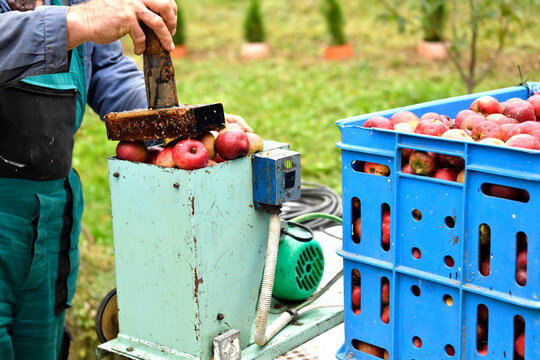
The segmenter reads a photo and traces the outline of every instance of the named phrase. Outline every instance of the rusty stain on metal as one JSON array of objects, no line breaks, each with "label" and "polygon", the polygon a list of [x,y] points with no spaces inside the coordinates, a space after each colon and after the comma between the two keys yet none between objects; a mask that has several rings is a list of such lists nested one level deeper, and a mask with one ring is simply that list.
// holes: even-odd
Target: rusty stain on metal
[{"label": "rusty stain on metal", "polygon": [[179,183],[174,183],[173,186],[173,188],[178,189],[179,187]]},{"label": "rusty stain on metal", "polygon": [[194,201],[194,197],[191,197],[190,200],[191,201],[192,215],[193,217],[195,214],[195,208]]},{"label": "rusty stain on metal", "polygon": [[218,313],[217,316],[217,320],[221,321],[222,320],[224,319],[224,315],[222,313]]},{"label": "rusty stain on metal", "polygon": [[454,238],[454,242],[453,245],[456,245],[459,241],[459,236],[455,236]]},{"label": "rusty stain on metal", "polygon": [[113,177],[118,178],[119,177],[119,173],[118,172],[114,172],[113,175]]},{"label": "rusty stain on metal", "polygon": [[195,334],[197,341],[199,340],[201,322],[200,315],[200,309],[198,293],[199,291],[199,285],[204,282],[202,278],[199,279],[197,272],[197,268],[195,266],[194,271],[194,298],[197,310],[195,314],[195,316],[197,319],[197,324],[194,324]]}]

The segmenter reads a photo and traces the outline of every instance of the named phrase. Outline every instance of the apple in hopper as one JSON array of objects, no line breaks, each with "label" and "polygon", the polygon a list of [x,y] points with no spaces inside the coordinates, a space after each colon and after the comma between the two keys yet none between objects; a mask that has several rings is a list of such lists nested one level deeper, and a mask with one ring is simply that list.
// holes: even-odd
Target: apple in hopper
[{"label": "apple in hopper", "polygon": [[440,162],[443,167],[450,167],[460,169],[464,167],[465,163],[464,159],[458,156],[456,156],[445,154],[439,154],[439,158]]},{"label": "apple in hopper", "polygon": [[507,146],[515,147],[527,149],[540,150],[540,141],[534,136],[527,134],[519,134],[511,137],[505,142]]},{"label": "apple in hopper", "polygon": [[144,142],[140,140],[135,141],[123,140],[117,144],[116,149],[116,155],[119,159],[137,162],[147,163],[150,155],[148,150]]},{"label": "apple in hopper", "polygon": [[470,107],[470,110],[486,115],[498,113],[502,113],[502,108],[498,100],[491,96],[483,96],[474,100]]},{"label": "apple in hopper", "polygon": [[433,177],[439,179],[450,181],[456,181],[458,173],[459,172],[455,169],[449,168],[440,168],[434,173]]},{"label": "apple in hopper", "polygon": [[161,146],[152,146],[148,148],[149,156],[149,158],[148,163],[151,164],[156,165],[157,157],[159,154],[163,149]]},{"label": "apple in hopper", "polygon": [[516,265],[517,269],[526,269],[527,267],[527,249],[524,249],[520,251],[519,250],[516,261]]},{"label": "apple in hopper", "polygon": [[247,155],[249,151],[249,146],[250,146],[248,137],[244,131],[232,130],[220,132],[216,140],[216,150],[222,159],[227,160],[232,160],[238,158],[243,157]]},{"label": "apple in hopper", "polygon": [[369,128],[373,127],[383,129],[393,130],[394,128],[392,123],[391,120],[381,116],[376,116],[369,119],[364,123],[363,127]]},{"label": "apple in hopper", "polygon": [[478,141],[487,138],[495,138],[504,141],[505,137],[505,133],[502,129],[500,125],[494,122],[488,120],[481,122],[475,126],[472,130],[471,136],[474,140]]},{"label": "apple in hopper", "polygon": [[455,121],[455,125],[460,128],[462,123],[465,118],[471,115],[476,115],[478,114],[474,111],[469,109],[467,109],[459,112],[456,116]]},{"label": "apple in hopper", "polygon": [[442,138],[453,139],[461,140],[466,141],[473,141],[473,140],[468,131],[461,129],[451,129],[444,132],[441,136]]},{"label": "apple in hopper", "polygon": [[207,132],[200,135],[196,138],[199,141],[204,145],[208,152],[208,155],[209,159],[214,159],[216,152],[215,147],[216,137],[213,133],[209,132]]},{"label": "apple in hopper", "polygon": [[449,126],[446,125],[442,122],[438,120],[424,119],[419,122],[415,129],[415,133],[420,134],[435,136],[440,136],[448,130],[449,130]]},{"label": "apple in hopper", "polygon": [[412,152],[409,158],[409,163],[415,174],[420,175],[429,176],[435,173],[437,169],[438,165],[438,154],[422,151],[416,150]]},{"label": "apple in hopper", "polygon": [[208,151],[204,145],[200,141],[192,139],[187,139],[179,142],[173,147],[172,154],[173,161],[178,168],[188,170],[192,170],[206,167],[209,159],[208,155]]},{"label": "apple in hopper", "polygon": [[528,102],[533,105],[534,110],[535,112],[536,120],[539,121],[540,121],[540,95],[533,95],[527,99],[527,103]]},{"label": "apple in hopper", "polygon": [[258,135],[254,133],[248,132],[246,134],[248,138],[249,144],[249,149],[247,155],[250,155],[263,150],[264,146],[264,142],[262,138]]},{"label": "apple in hopper", "polygon": [[364,168],[364,172],[367,173],[375,175],[384,176],[388,176],[390,173],[390,168],[386,165],[368,162],[365,162]]},{"label": "apple in hopper", "polygon": [[469,130],[473,130],[474,127],[480,123],[484,121],[486,121],[486,117],[482,115],[477,113],[477,114],[467,116],[461,123],[460,128],[462,129]]},{"label": "apple in hopper", "polygon": [[156,159],[156,165],[164,167],[168,167],[171,168],[175,167],[175,164],[172,155],[173,146],[167,146],[159,153]]},{"label": "apple in hopper", "polygon": [[228,131],[233,130],[245,132],[244,128],[240,125],[236,123],[228,123],[225,127],[218,132],[218,134]]},{"label": "apple in hopper", "polygon": [[387,305],[389,304],[390,288],[389,282],[386,282],[386,281],[382,283],[381,290],[381,302],[383,305]]},{"label": "apple in hopper", "polygon": [[534,106],[530,103],[524,100],[518,100],[507,103],[505,106],[503,114],[508,117],[516,119],[520,123],[527,121],[536,121],[535,111]]},{"label": "apple in hopper", "polygon": [[394,126],[399,123],[410,123],[414,128],[419,121],[418,115],[417,117],[414,113],[413,113],[409,111],[399,111],[392,115],[390,119],[391,122]]},{"label": "apple in hopper", "polygon": [[217,152],[213,160],[217,163],[221,163],[225,161]]},{"label": "apple in hopper", "polygon": [[453,126],[454,124],[451,118],[445,115],[443,115],[433,112],[428,112],[423,115],[420,119],[420,121],[425,120],[433,120],[431,121],[437,120],[448,126],[449,128]]},{"label": "apple in hopper", "polygon": [[488,190],[487,191],[489,195],[501,198],[512,200],[518,200],[521,196],[521,192],[517,189],[515,188],[502,185],[494,184],[489,184]]}]

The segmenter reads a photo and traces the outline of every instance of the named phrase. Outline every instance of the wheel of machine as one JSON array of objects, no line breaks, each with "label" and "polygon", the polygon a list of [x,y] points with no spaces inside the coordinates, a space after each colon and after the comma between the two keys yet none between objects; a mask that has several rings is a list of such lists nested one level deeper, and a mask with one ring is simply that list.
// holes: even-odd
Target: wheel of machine
[{"label": "wheel of machine", "polygon": [[119,332],[118,317],[117,292],[115,287],[107,294],[101,302],[96,314],[95,321],[95,328],[98,339],[102,344],[116,338]]}]

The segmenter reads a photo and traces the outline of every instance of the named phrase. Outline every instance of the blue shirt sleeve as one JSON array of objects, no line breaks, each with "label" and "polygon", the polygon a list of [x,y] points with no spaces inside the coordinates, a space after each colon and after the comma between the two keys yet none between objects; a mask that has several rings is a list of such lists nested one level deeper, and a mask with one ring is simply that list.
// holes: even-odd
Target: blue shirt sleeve
[{"label": "blue shirt sleeve", "polygon": [[67,45],[67,38],[66,15],[68,7],[64,6],[41,6],[32,11],[21,12],[17,11],[6,11],[8,8],[5,0],[0,0],[0,7],[1,11],[0,18],[0,86],[16,81],[29,76],[65,72],[69,70],[69,63]]},{"label": "blue shirt sleeve", "polygon": [[147,103],[145,86],[143,73],[136,65],[132,59],[123,55],[122,47],[120,41],[116,41],[107,45],[100,45],[92,43],[86,43],[86,49],[88,60],[86,64],[88,93],[88,99],[87,101],[91,108],[102,117],[109,112],[117,112],[129,110],[147,108]]}]

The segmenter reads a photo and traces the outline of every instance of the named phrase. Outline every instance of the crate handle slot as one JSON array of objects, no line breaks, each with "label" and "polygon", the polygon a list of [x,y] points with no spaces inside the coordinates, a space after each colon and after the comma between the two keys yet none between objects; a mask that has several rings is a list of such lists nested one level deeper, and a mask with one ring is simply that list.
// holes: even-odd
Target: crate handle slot
[{"label": "crate handle slot", "polygon": [[519,231],[516,235],[516,276],[515,274],[516,283],[521,286],[525,286],[527,282],[527,261],[528,263],[527,254],[527,250],[528,246],[527,239],[527,235],[523,232]]},{"label": "crate handle slot", "polygon": [[387,350],[381,347],[364,342],[357,339],[352,339],[352,345],[354,349],[363,353],[382,359],[389,359],[389,354]]},{"label": "crate handle slot", "polygon": [[489,311],[486,305],[480,303],[477,307],[477,325],[476,329],[477,349],[478,353],[483,356],[486,356],[488,351],[488,338],[489,332],[488,334],[489,324]]},{"label": "crate handle slot", "polygon": [[514,355],[513,360],[523,360],[525,357],[525,322],[524,318],[520,315],[516,315],[514,318]]},{"label": "crate handle slot", "polygon": [[390,319],[390,283],[387,277],[382,277],[381,280],[381,320],[384,324],[388,324]]},{"label": "crate handle slot", "polygon": [[489,225],[484,223],[479,226],[479,248],[478,257],[479,271],[481,275],[485,276],[489,276],[490,272],[491,248],[491,230]]},{"label": "crate handle slot", "polygon": [[529,202],[530,198],[530,194],[527,190],[508,186],[498,184],[488,183],[483,183],[481,186],[481,190],[484,195],[514,201],[525,203]]},{"label": "crate handle slot", "polygon": [[352,278],[351,285],[351,309],[355,315],[359,315],[361,311],[361,274],[358,269],[353,269],[351,273]]}]

